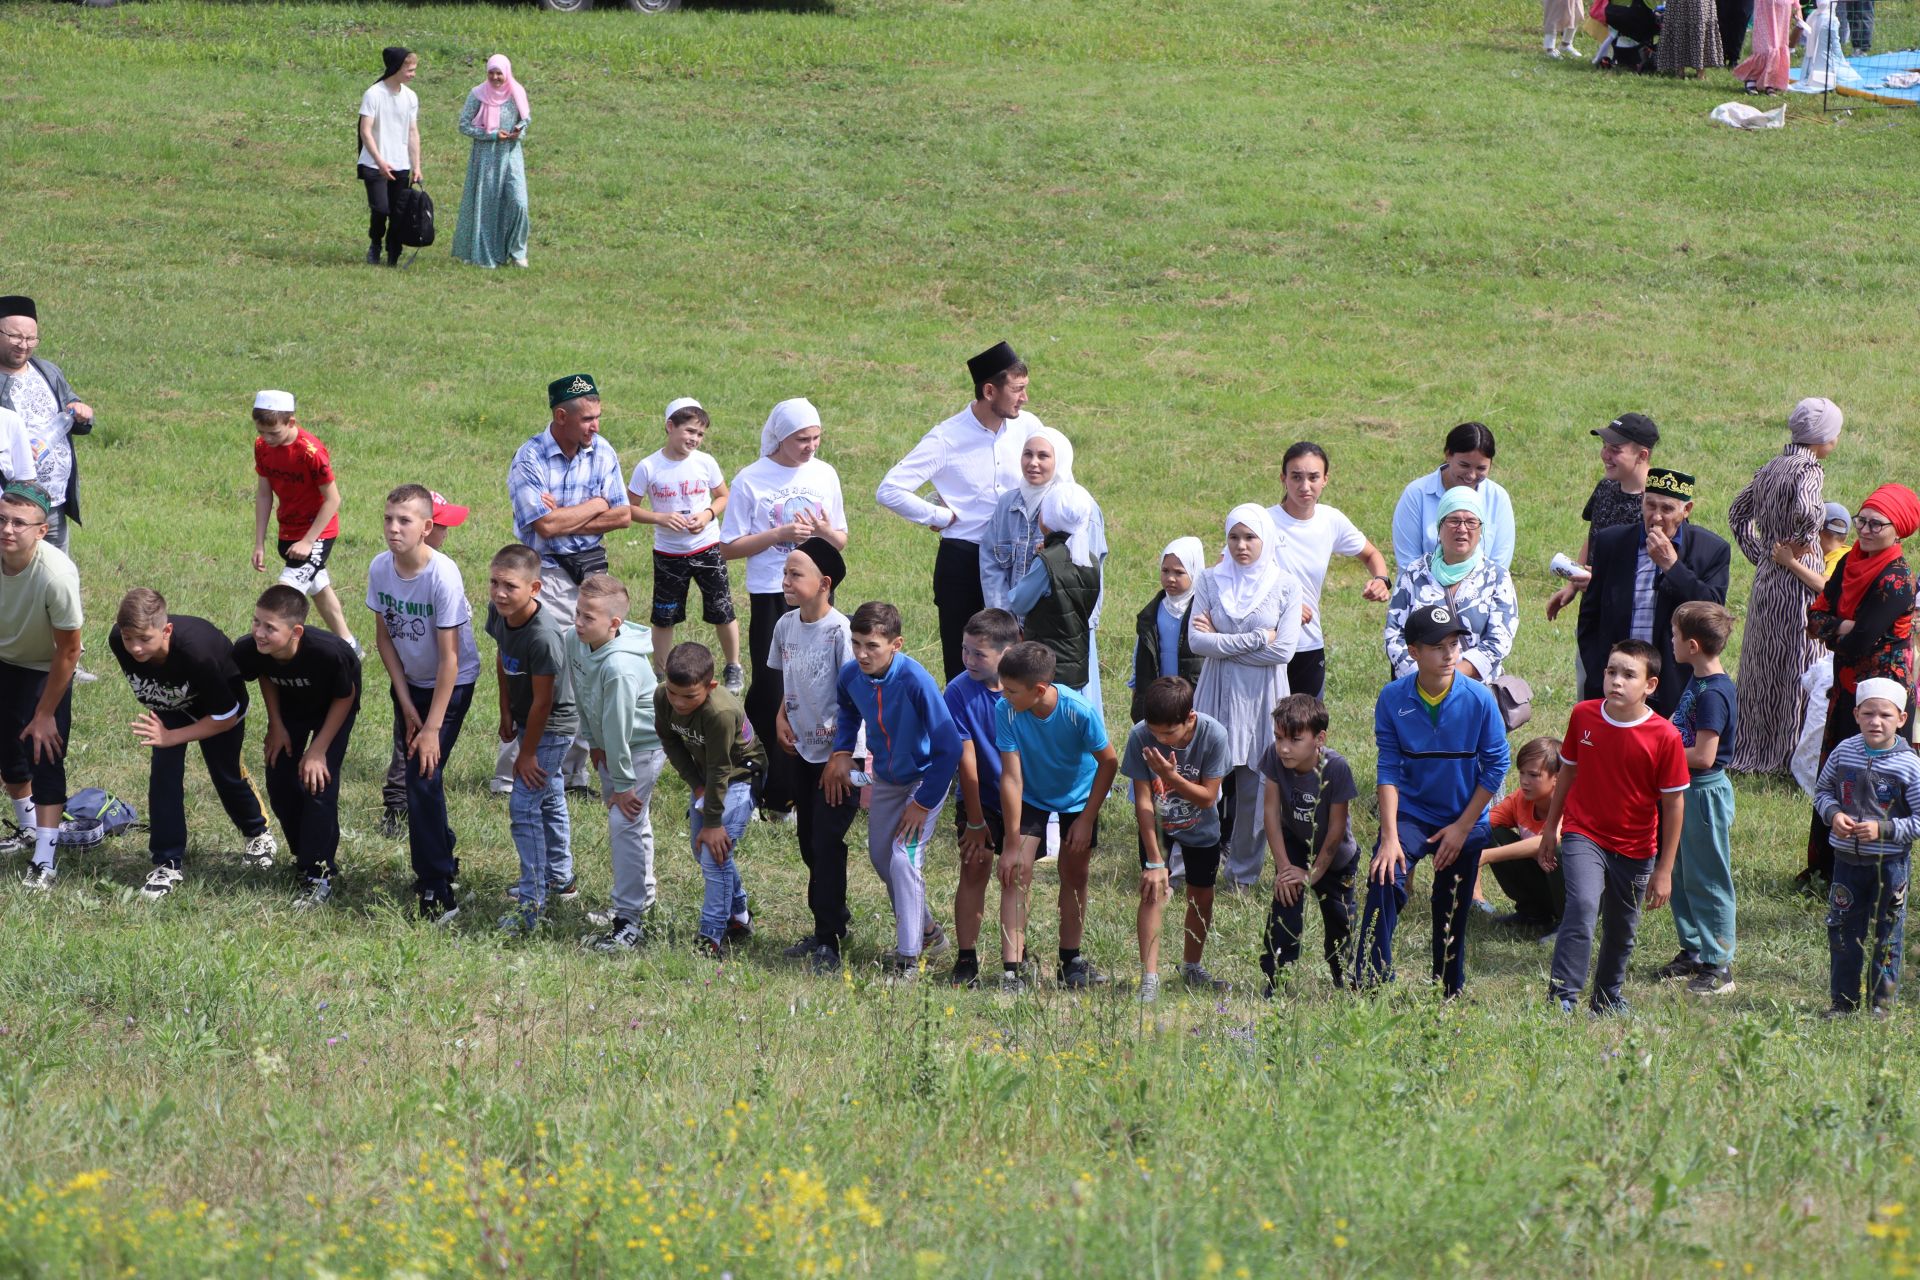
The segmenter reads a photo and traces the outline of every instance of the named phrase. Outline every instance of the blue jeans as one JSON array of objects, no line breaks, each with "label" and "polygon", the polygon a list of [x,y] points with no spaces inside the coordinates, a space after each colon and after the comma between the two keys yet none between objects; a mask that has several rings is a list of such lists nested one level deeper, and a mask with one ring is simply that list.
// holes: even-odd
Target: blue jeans
[{"label": "blue jeans", "polygon": [[1836,859],[1829,892],[1830,996],[1833,1007],[1851,1009],[1860,1005],[1866,938],[1870,924],[1874,935],[1873,966],[1867,992],[1874,1004],[1891,1004],[1899,980],[1911,857],[1905,855],[1871,863]]},{"label": "blue jeans", "polygon": [[[1359,984],[1365,986],[1394,978],[1392,943],[1399,916],[1408,899],[1407,880],[1419,861],[1437,847],[1428,841],[1447,824],[1427,823],[1403,814],[1398,818],[1397,834],[1406,862],[1389,883],[1374,882],[1369,874],[1358,943]],[[1490,834],[1484,820],[1475,825],[1457,858],[1446,868],[1435,871],[1432,893],[1432,971],[1449,997],[1464,989],[1466,929],[1480,858]]]},{"label": "blue jeans", "polygon": [[706,825],[700,801],[691,802],[689,812],[690,833],[704,880],[704,892],[699,929],[700,935],[717,943],[723,942],[729,919],[747,914],[747,900],[737,862],[738,844],[752,816],[754,805],[751,785],[745,781],[729,787],[724,802],[723,827],[736,846],[724,864],[718,862],[698,844],[698,837]]},{"label": "blue jeans", "polygon": [[[509,798],[510,827],[521,864],[517,895],[523,909],[536,912],[544,908],[549,888],[565,885],[573,876],[570,848],[570,818],[565,795],[564,761],[572,740],[545,734],[534,748],[538,766],[547,772],[546,784],[539,789],[529,788],[516,772]],[[517,743],[522,754],[526,749],[524,728]]]}]

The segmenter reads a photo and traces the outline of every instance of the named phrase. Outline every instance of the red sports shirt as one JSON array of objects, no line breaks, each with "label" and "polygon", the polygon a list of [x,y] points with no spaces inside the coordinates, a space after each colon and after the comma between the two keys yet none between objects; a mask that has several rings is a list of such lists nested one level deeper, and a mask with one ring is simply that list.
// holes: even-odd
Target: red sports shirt
[{"label": "red sports shirt", "polygon": [[1582,834],[1604,849],[1634,859],[1652,859],[1658,852],[1660,795],[1686,791],[1690,780],[1680,733],[1670,721],[1649,709],[1640,720],[1626,724],[1607,717],[1602,700],[1590,700],[1575,705],[1561,747],[1562,761],[1579,767],[1566,801],[1561,832]]},{"label": "red sports shirt", "polygon": [[[271,446],[257,436],[254,447],[256,473],[267,479],[277,500],[279,537],[283,541],[297,541],[305,537],[323,502],[321,487],[334,481],[328,451],[319,440],[303,428],[297,428],[294,440],[284,446]],[[339,535],[337,514],[317,536],[331,540]]]}]

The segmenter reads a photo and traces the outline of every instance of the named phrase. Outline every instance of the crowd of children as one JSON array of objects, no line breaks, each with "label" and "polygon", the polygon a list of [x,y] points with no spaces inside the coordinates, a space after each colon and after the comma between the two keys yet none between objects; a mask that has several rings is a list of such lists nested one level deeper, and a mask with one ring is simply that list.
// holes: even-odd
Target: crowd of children
[{"label": "crowd of children", "polygon": [[[1561,1009],[1618,1012],[1642,910],[1672,904],[1681,951],[1657,973],[1705,997],[1732,990],[1736,924],[1731,832],[1738,693],[1720,661],[1736,622],[1722,605],[1693,600],[1671,613],[1671,669],[1648,638],[1622,638],[1608,648],[1600,698],[1576,704],[1562,737],[1534,737],[1511,759],[1500,701],[1460,660],[1470,628],[1447,602],[1412,610],[1403,626],[1409,668],[1374,699],[1376,838],[1362,863],[1354,767],[1333,745],[1323,692],[1289,687],[1303,624],[1316,620],[1326,551],[1303,584],[1267,507],[1234,506],[1212,564],[1198,538],[1175,539],[1159,557],[1160,590],[1138,615],[1130,728],[1110,739],[1099,694],[1096,619],[1106,587],[1104,517],[1071,473],[1071,445],[1036,430],[1028,480],[1029,568],[964,623],[960,672],[943,686],[904,649],[901,611],[883,600],[838,608],[849,571],[837,495],[742,475],[737,509],[704,441],[711,420],[695,400],[667,406],[664,445],[632,472],[633,520],[654,526],[650,612],[640,624],[628,585],[605,571],[581,579],[570,624],[542,601],[542,556],[516,541],[491,557],[483,629],[494,645],[498,741],[513,745],[508,813],[520,870],[500,929],[528,933],[579,892],[564,764],[576,741],[590,749],[607,814],[611,884],[586,946],[610,954],[640,947],[657,898],[651,806],[668,765],[687,787],[690,845],[704,879],[696,946],[717,959],[754,934],[739,845],[777,770],[787,778],[812,928],[784,952],[821,975],[846,963],[849,833],[864,808],[869,859],[894,915],[888,970],[906,978],[954,946],[950,982],[977,987],[988,890],[997,879],[1002,992],[1043,980],[1027,944],[1035,865],[1058,838],[1057,984],[1077,990],[1110,981],[1083,950],[1102,806],[1121,775],[1129,781],[1140,870],[1136,919],[1141,1001],[1157,998],[1166,904],[1182,891],[1179,981],[1188,991],[1227,992],[1204,964],[1218,885],[1253,885],[1270,855],[1273,883],[1259,959],[1272,998],[1302,954],[1308,891],[1319,907],[1322,953],[1336,987],[1393,981],[1393,940],[1415,866],[1431,860],[1431,975],[1448,998],[1465,989],[1469,913],[1483,866],[1514,903],[1513,923],[1552,942],[1549,994]],[[280,850],[243,762],[250,682],[264,707],[267,804],[292,854],[298,908],[322,908],[336,893],[341,769],[362,705],[362,658],[328,578],[343,500],[325,446],[297,422],[292,395],[266,390],[255,400],[256,570],[277,502],[281,580],[258,597],[249,631],[232,641],[212,621],[171,612],[159,592],[135,587],[122,598],[107,642],[144,710],[132,730],[150,751],[148,899],[172,896],[185,881],[185,752],[195,742],[251,866],[271,867]],[[443,925],[461,912],[457,837],[447,816],[444,771],[474,701],[481,665],[463,573],[439,546],[467,511],[409,483],[390,491],[364,595],[389,688],[395,760],[387,811],[403,813],[419,917]],[[1828,753],[1814,803],[1832,846],[1830,1010],[1890,1009],[1898,982],[1910,845],[1920,834],[1920,762],[1904,735],[1910,692],[1898,679],[1859,679],[1850,736]],[[35,484],[10,483],[0,495],[0,762],[18,824],[8,850],[32,849],[28,886],[53,886],[80,609],[73,563],[44,540],[51,502]],[[740,694],[739,638],[722,548],[754,561],[754,671],[776,691],[769,743]],[[817,469],[818,416],[805,401],[785,401],[763,432],[761,469]],[[950,799],[959,860],[951,944],[928,896],[928,855]],[[722,651],[674,639],[694,584]],[[1663,682],[1684,686],[1670,719],[1653,709]],[[1305,441],[1286,456],[1306,458],[1324,484],[1325,451]],[[1829,513],[1831,573],[1849,513]],[[1357,529],[1340,549],[1383,566]]]}]

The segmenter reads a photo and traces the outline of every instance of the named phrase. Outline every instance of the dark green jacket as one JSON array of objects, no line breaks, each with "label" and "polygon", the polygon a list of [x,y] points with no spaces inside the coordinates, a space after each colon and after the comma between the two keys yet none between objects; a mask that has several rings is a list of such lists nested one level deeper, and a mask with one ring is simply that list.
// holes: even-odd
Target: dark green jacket
[{"label": "dark green jacket", "polygon": [[1077,690],[1090,680],[1090,643],[1089,622],[1100,596],[1101,580],[1099,565],[1083,567],[1073,564],[1067,547],[1068,535],[1062,532],[1049,533],[1037,558],[1045,567],[1052,589],[1027,614],[1024,621],[1025,639],[1045,644],[1056,656],[1055,682]]}]

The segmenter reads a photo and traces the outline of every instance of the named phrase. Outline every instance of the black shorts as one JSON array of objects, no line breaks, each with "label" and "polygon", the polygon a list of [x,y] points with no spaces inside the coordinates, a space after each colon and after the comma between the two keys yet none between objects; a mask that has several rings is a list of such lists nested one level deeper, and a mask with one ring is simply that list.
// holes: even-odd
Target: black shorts
[{"label": "black shorts", "polygon": [[[0,778],[10,784],[32,782],[31,797],[35,804],[64,805],[68,799],[64,749],[55,756],[34,761],[32,746],[20,736],[32,719],[48,678],[47,672],[0,662]],[[54,723],[64,742],[70,740],[72,690],[70,685],[54,712]]]},{"label": "black shorts", "polygon": [[[1044,838],[1049,819],[1055,815],[1051,811],[1023,802],[1019,826],[1019,834],[1024,837]],[[1057,814],[1063,838],[1068,827],[1082,815],[1085,810]],[[1089,850],[1098,846],[1098,817],[1095,813],[1093,838],[1089,842]]]},{"label": "black shorts", "polygon": [[295,542],[280,539],[277,543],[278,553],[284,565],[278,581],[282,584],[292,586],[311,596],[331,585],[327,569],[331,549],[336,539],[321,538],[314,541],[312,551],[304,560],[291,558],[289,553]]},{"label": "black shorts", "polygon": [[[1215,887],[1222,857],[1223,845],[1218,843],[1211,846],[1195,847],[1176,841],[1180,846],[1184,862],[1184,879],[1190,888],[1209,889]],[[1168,851],[1163,848],[1161,852],[1161,860],[1164,865],[1168,859]],[[1142,850],[1141,863],[1144,871],[1146,859]]]},{"label": "black shorts", "polygon": [[686,606],[690,582],[697,582],[702,596],[704,622],[715,626],[734,621],[736,616],[731,596],[726,563],[717,544],[701,551],[686,555],[673,555],[654,550],[653,555],[654,578],[651,621],[656,627],[673,627],[686,620]]},{"label": "black shorts", "polygon": [[[996,856],[1003,851],[1005,844],[1004,819],[1001,813],[982,804],[982,817],[988,828],[987,833],[989,851]],[[957,841],[965,832],[968,824],[963,805],[955,803],[955,828]]]}]

